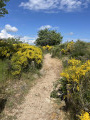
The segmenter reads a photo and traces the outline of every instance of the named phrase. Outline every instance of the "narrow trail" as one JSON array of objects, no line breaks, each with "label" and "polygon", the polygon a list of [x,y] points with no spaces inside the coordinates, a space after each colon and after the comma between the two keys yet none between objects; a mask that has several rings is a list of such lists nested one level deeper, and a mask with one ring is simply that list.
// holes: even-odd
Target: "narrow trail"
[{"label": "narrow trail", "polygon": [[54,111],[54,106],[52,100],[50,98],[50,94],[53,89],[53,82],[54,82],[60,77],[60,73],[62,70],[62,66],[61,61],[55,58],[51,58],[51,55],[50,54],[46,54],[44,57],[43,69],[42,67],[41,72],[42,74],[43,72],[43,76],[40,78],[39,79],[36,85],[32,87],[25,99],[24,103],[22,104],[20,108],[21,108],[19,112],[21,113],[18,115],[17,120],[63,120],[62,115],[63,114],[61,111],[61,115],[60,118],[56,119],[56,113]]}]

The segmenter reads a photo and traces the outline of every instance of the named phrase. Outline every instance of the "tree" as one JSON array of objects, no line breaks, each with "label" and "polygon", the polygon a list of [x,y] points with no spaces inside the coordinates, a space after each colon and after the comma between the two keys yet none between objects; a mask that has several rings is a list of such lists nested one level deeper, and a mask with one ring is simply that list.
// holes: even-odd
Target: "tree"
[{"label": "tree", "polygon": [[35,42],[36,45],[46,46],[47,45],[53,46],[51,45],[57,45],[61,43],[63,37],[62,37],[60,33],[58,33],[54,30],[44,29],[45,30],[40,30],[38,33],[38,37]]},{"label": "tree", "polygon": [[0,17],[2,17],[6,14],[8,14],[8,12],[5,7],[6,6],[6,2],[10,1],[8,0],[0,0]]}]

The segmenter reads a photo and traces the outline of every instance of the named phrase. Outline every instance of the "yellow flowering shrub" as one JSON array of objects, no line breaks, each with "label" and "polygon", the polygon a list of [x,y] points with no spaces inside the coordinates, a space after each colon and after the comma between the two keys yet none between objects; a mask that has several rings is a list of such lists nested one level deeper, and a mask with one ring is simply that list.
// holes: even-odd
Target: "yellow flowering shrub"
[{"label": "yellow flowering shrub", "polygon": [[[79,60],[73,59],[69,59],[68,62],[68,64],[67,68],[64,69],[64,72],[61,73],[62,79],[61,78],[62,82],[62,88],[64,89],[63,92],[65,97],[68,101],[68,105],[70,103],[73,107],[73,109],[77,111],[84,110],[84,108],[88,108],[87,109],[89,112],[90,105],[89,101],[90,103],[90,60],[88,60],[84,63],[83,63]],[[80,120],[90,120],[90,118],[89,113],[86,112],[84,113],[80,116]]]},{"label": "yellow flowering shrub", "polygon": [[36,68],[37,67],[39,68],[41,66],[42,62],[42,50],[39,48],[35,46],[30,45],[25,43],[26,44],[22,43],[17,42],[19,43],[10,43],[4,40],[2,42],[0,39],[0,57],[1,59],[6,58],[10,60],[11,64],[10,63],[11,68],[10,70],[13,76],[14,75],[19,75],[25,67],[26,68],[28,68],[31,64],[33,60],[34,63]]},{"label": "yellow flowering shrub", "polygon": [[63,54],[67,54],[67,53],[72,51],[74,47],[74,42],[72,41],[68,43],[67,44],[66,48],[61,49],[61,53]]},{"label": "yellow flowering shrub", "polygon": [[46,50],[46,46],[43,46],[42,49],[45,50]]},{"label": "yellow flowering shrub", "polygon": [[67,46],[67,50],[68,52],[72,51],[74,46],[74,42],[72,41],[68,43]]},{"label": "yellow flowering shrub", "polygon": [[0,47],[0,57],[7,57],[8,58],[12,53],[13,52],[9,50],[11,49],[9,48],[5,46],[6,47]]},{"label": "yellow flowering shrub", "polygon": [[61,53],[64,54],[66,53],[66,50],[65,49],[61,49]]},{"label": "yellow flowering shrub", "polygon": [[49,52],[52,48],[52,46],[47,45],[42,47],[43,50],[48,50]]},{"label": "yellow flowering shrub", "polygon": [[12,44],[7,42],[3,40],[1,41],[0,42],[0,58],[10,58],[14,53],[18,51],[18,48],[20,48],[20,45],[18,44]]},{"label": "yellow flowering shrub", "polygon": [[86,112],[81,112],[83,113],[79,116],[80,120],[90,120],[90,113]]},{"label": "yellow flowering shrub", "polygon": [[38,66],[42,64],[42,53],[41,49],[35,46],[32,46],[28,44],[20,44],[20,46],[17,52],[13,55],[11,59],[12,69],[12,73],[13,75],[17,75],[21,73],[21,71],[25,68],[30,64],[31,64],[32,61],[34,61],[35,65]]},{"label": "yellow flowering shrub", "polygon": [[73,66],[80,65],[81,61],[79,60],[73,59],[69,59],[68,64]]},{"label": "yellow flowering shrub", "polygon": [[75,82],[77,83],[77,86],[80,82],[80,78],[84,76],[85,76],[86,73],[90,71],[90,60],[86,61],[85,63],[81,65],[81,61],[80,60],[70,59],[68,62],[69,66],[67,67],[63,73],[61,73],[61,76],[66,78],[68,82],[72,82],[70,81]]}]

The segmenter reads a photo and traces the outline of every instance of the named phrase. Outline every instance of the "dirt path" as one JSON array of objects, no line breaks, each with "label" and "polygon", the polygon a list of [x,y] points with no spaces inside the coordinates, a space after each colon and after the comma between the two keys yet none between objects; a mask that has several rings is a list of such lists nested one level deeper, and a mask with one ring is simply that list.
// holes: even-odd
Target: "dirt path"
[{"label": "dirt path", "polygon": [[60,77],[60,73],[62,70],[62,68],[61,61],[57,59],[53,58],[51,58],[50,54],[46,54],[44,58],[44,63],[43,67],[41,71],[41,73],[44,73],[42,77],[38,80],[37,84],[33,87],[32,88],[28,94],[25,99],[25,101],[21,106],[20,114],[18,115],[17,120],[63,120],[61,116],[60,119],[56,119],[56,114],[58,113],[55,113],[53,108],[54,108],[52,100],[50,98],[50,94],[53,89],[53,82],[54,82]]}]

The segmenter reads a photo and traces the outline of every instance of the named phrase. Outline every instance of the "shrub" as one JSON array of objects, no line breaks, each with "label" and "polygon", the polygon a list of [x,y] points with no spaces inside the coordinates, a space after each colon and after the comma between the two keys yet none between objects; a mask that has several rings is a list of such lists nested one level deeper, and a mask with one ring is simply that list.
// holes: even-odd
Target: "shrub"
[{"label": "shrub", "polygon": [[20,44],[20,47],[17,52],[13,55],[11,59],[12,73],[13,75],[17,75],[21,73],[24,69],[29,67],[31,65],[32,61],[34,61],[35,67],[40,68],[40,67],[42,63],[42,52],[40,48],[33,46],[32,46],[28,44]]},{"label": "shrub", "polygon": [[45,53],[51,53],[51,51],[53,47],[54,46],[45,45],[47,46],[42,46],[41,48],[44,54]]},{"label": "shrub", "polygon": [[[78,119],[77,115],[79,115],[82,110],[88,113],[90,112],[90,60],[88,60],[84,63],[83,63],[79,60],[74,59],[70,59],[69,61],[68,59],[68,65],[69,66],[65,67],[64,72],[61,73],[61,78],[58,83],[59,83],[54,91],[55,95],[53,96],[57,95],[58,92],[60,95],[61,100],[65,100],[67,108],[71,111],[69,112],[73,111],[71,112],[75,114],[73,114],[74,120]],[[83,119],[85,118],[81,117],[82,119],[80,120],[85,120]]]},{"label": "shrub", "polygon": [[73,48],[71,53],[70,56],[71,57],[77,57],[78,58],[80,56],[85,56],[87,53],[87,47],[85,42],[79,40],[74,44],[74,48]]},{"label": "shrub", "polygon": [[64,49],[62,50],[66,49],[66,47],[67,43],[62,43],[64,44],[57,45],[53,47],[51,51],[52,55],[52,57],[56,57],[55,56],[59,58],[63,57],[62,56],[62,54],[61,50]]},{"label": "shrub", "polygon": [[84,62],[89,59],[90,59],[90,51],[89,47],[90,49],[90,44],[79,40],[75,42],[72,42],[74,41],[64,43],[58,46],[55,46],[52,50],[52,57],[58,56],[56,57],[61,58],[65,56],[66,56],[70,58],[75,58],[81,60],[83,62]]},{"label": "shrub", "polygon": [[65,95],[68,101],[68,103],[72,105],[74,110],[76,111],[76,113],[81,110],[87,110],[89,113],[90,103],[90,60],[87,61],[83,64],[82,65],[80,60],[78,60],[72,59],[68,61],[69,66],[66,68],[65,69],[63,73],[61,73],[61,76],[64,77],[64,78],[67,82],[66,86],[63,86],[63,83],[62,86],[62,87],[66,87],[67,91],[67,94]]},{"label": "shrub", "polygon": [[0,59],[9,58],[10,59],[13,54],[18,51],[19,46],[20,47],[19,43],[22,43],[17,39],[12,38],[12,39],[9,38],[7,39],[0,40]]},{"label": "shrub", "polygon": [[40,68],[42,64],[42,53],[41,49],[35,46],[32,46],[28,44],[24,44],[20,42],[15,39],[8,39],[7,41],[5,40],[0,40],[0,57],[2,60],[7,59],[11,60],[10,61],[10,63],[8,67],[9,67],[9,71],[13,74],[11,75],[17,76],[15,75],[20,75],[22,71],[28,69],[31,65],[33,61],[33,65],[34,64],[36,68]]}]

